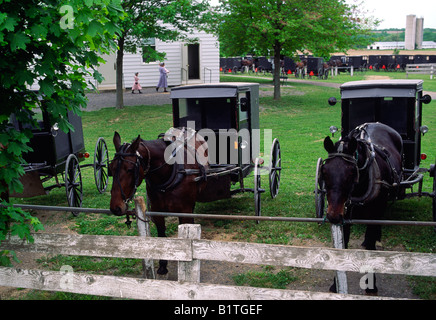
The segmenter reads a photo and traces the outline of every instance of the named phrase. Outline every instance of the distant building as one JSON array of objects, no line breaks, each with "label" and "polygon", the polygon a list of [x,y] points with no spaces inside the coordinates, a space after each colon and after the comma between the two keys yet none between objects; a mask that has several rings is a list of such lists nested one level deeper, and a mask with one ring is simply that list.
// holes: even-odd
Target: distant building
[{"label": "distant building", "polygon": [[407,15],[406,20],[405,43],[405,49],[408,50],[422,49],[423,43],[423,32],[424,18],[418,18],[414,15]]},{"label": "distant building", "polygon": [[388,50],[397,49],[404,50],[405,48],[405,43],[403,42],[393,41],[395,42],[375,42],[367,47],[367,49],[374,50]]},{"label": "distant building", "polygon": [[[403,50],[410,50],[405,48],[405,42],[399,41],[398,42],[394,41],[395,42],[375,42],[367,47],[367,49],[372,50],[392,50],[396,49]],[[432,41],[422,41],[420,50],[421,49],[435,49],[436,47],[436,42]]]},{"label": "distant building", "polygon": [[[219,45],[216,37],[203,31],[197,31],[189,35],[197,39],[196,43],[182,42],[178,41],[172,42],[166,42],[155,39],[149,39],[147,45],[152,47],[157,51],[166,53],[165,66],[170,72],[168,76],[168,86],[177,86],[186,84],[201,83],[219,82]],[[147,63],[143,61],[142,52],[141,50],[135,54],[125,52],[123,62],[124,66],[123,71],[123,88],[132,88],[134,74],[139,71],[140,84],[144,87],[155,87],[159,80],[159,61]],[[99,71],[105,78],[101,84],[96,83],[98,90],[111,89],[115,89],[116,82],[115,69],[116,54],[103,57],[107,62],[103,65],[99,67]]]},{"label": "distant building", "polygon": [[[166,54],[164,61],[166,67],[170,72],[168,76],[168,86],[175,86],[198,83],[211,83],[220,81],[219,67],[219,45],[218,40],[214,35],[201,31],[195,31],[189,35],[197,40],[194,42],[185,42],[181,41],[167,42],[156,39],[148,39],[144,42],[144,46],[150,46],[159,52],[165,52]],[[134,81],[134,73],[139,72],[140,84],[143,87],[155,87],[159,80],[159,61],[145,63],[142,54],[142,48],[135,54],[125,52],[123,62],[123,88],[131,88]],[[105,79],[100,84],[91,76],[86,77],[86,80],[94,84],[97,89],[102,90],[114,90],[116,87],[116,53],[101,56],[107,63],[100,65],[97,69]],[[39,90],[38,82],[35,82],[30,88],[33,90]]]}]

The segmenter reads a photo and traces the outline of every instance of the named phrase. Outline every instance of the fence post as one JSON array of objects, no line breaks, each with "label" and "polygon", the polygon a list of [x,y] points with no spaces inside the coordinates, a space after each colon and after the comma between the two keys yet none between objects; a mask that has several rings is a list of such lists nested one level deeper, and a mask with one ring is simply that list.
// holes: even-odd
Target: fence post
[{"label": "fence post", "polygon": [[[334,248],[339,249],[345,249],[343,233],[343,227],[339,225],[333,225],[332,223],[331,228],[332,237]],[[335,277],[337,293],[346,294],[348,294],[348,290],[347,279],[346,273],[343,271],[336,271],[336,277]]]},{"label": "fence post", "polygon": [[[134,198],[135,206],[135,211],[137,218],[137,222],[138,232],[139,236],[146,237],[151,237],[150,226],[150,221],[149,217],[145,215],[146,209],[144,198],[141,196]],[[150,259],[143,259],[142,263],[143,265],[143,277],[147,279],[155,279],[154,265],[154,261]]]},{"label": "fence post", "polygon": [[[182,281],[195,282],[200,283],[200,260],[193,260],[189,262],[179,261],[178,264],[178,281]],[[178,238],[191,239],[201,239],[201,226],[198,224],[181,224],[178,228]]]}]

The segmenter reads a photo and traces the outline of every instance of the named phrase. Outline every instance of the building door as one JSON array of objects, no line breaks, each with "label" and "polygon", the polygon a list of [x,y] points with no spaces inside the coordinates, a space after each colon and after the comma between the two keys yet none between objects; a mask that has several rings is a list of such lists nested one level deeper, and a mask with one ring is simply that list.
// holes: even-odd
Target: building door
[{"label": "building door", "polygon": [[101,64],[97,69],[102,75],[104,79],[101,84],[97,85],[101,89],[115,89],[116,85],[116,54],[112,54],[110,55],[102,55],[102,57],[106,62],[105,64]]},{"label": "building door", "polygon": [[188,67],[189,65],[188,72],[188,78],[189,80],[194,79],[200,79],[200,63],[199,44],[189,44],[187,45],[188,49]]}]

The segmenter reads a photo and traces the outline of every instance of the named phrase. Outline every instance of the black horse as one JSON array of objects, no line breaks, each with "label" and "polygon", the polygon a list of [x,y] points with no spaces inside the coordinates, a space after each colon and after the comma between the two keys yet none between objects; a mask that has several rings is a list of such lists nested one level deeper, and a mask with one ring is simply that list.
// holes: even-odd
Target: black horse
[{"label": "black horse", "polygon": [[[132,143],[126,143],[122,144],[120,135],[115,131],[113,141],[116,149],[116,153],[109,167],[110,172],[113,177],[113,181],[111,193],[110,209],[113,214],[120,216],[128,214],[128,202],[133,198],[138,187],[146,179],[147,201],[151,212],[164,212],[193,213],[197,197],[205,186],[205,173],[208,167],[207,156],[207,144],[201,136],[193,131],[187,139],[188,130],[182,129],[174,129],[177,135],[170,134],[170,141],[163,139],[145,141],[138,136]],[[151,218],[156,226],[159,237],[165,237],[165,218],[160,216]],[[166,260],[159,260],[158,274],[163,275],[168,272]],[[179,223],[193,223],[193,218],[179,218]]]},{"label": "black horse", "polygon": [[[344,219],[361,219],[376,220],[381,218],[387,206],[389,199],[394,198],[399,189],[402,172],[402,138],[393,128],[380,123],[367,123],[356,128],[334,145],[329,136],[324,141],[324,146],[329,155],[322,167],[321,172],[325,185],[328,203],[327,216],[328,221],[334,224],[343,223]],[[364,241],[361,245],[368,250],[376,250],[376,241],[381,241],[381,225],[367,225]],[[350,225],[346,224],[344,228],[344,242],[347,249],[350,235]],[[377,288],[374,284],[374,288],[366,289],[367,293],[377,293]],[[334,284],[329,290],[336,292],[336,288]]]}]

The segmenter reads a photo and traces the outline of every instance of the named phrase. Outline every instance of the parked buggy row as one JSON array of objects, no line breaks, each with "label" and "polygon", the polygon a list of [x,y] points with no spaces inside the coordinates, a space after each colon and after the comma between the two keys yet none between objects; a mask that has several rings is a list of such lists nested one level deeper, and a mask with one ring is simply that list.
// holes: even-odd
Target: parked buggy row
[{"label": "parked buggy row", "polygon": [[[322,79],[327,79],[330,71],[333,67],[338,67],[340,71],[350,71],[352,67],[354,71],[365,71],[369,70],[380,71],[405,71],[407,64],[425,64],[436,63],[436,55],[378,55],[356,56],[337,55],[333,56],[327,61],[322,58],[309,55],[301,55],[296,59],[284,56],[281,58],[281,70],[283,74],[289,75],[293,75],[298,78],[315,77]],[[273,60],[265,57],[253,57],[249,56],[242,58],[220,58],[220,70],[225,73],[271,73],[274,67]]]}]

